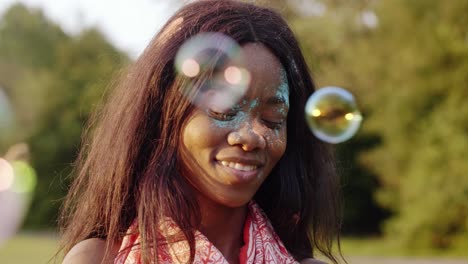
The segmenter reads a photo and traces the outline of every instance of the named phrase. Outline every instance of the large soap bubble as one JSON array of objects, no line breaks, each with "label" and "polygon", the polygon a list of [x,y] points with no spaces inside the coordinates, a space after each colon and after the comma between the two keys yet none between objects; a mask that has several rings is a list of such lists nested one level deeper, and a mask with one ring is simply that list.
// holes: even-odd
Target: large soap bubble
[{"label": "large soap bubble", "polygon": [[[24,218],[28,210],[37,180],[36,174],[33,168],[26,162],[21,160],[11,161],[1,158],[0,159],[0,242],[0,246],[13,236],[21,226]],[[22,147],[20,143],[16,146],[12,146],[14,151],[18,146],[19,150]]]},{"label": "large soap bubble", "polygon": [[362,116],[359,110],[352,94],[343,88],[337,87],[326,87],[319,89],[311,95],[306,104],[305,111],[307,124],[316,137],[323,141],[336,144],[346,141],[355,135],[359,128],[362,120]]},{"label": "large soap bubble", "polygon": [[242,98],[246,91],[250,82],[250,73],[246,70],[241,48],[238,43],[229,37],[219,33],[201,33],[186,41],[181,47],[176,55],[175,64],[176,71],[180,75],[187,81],[183,86],[184,94],[192,103],[201,108],[214,108],[220,111],[228,110]]}]

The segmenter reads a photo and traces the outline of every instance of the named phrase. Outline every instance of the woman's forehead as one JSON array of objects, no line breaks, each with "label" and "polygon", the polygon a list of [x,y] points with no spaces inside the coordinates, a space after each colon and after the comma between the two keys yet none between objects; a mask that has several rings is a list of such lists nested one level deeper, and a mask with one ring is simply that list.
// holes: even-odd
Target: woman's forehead
[{"label": "woman's forehead", "polygon": [[280,82],[280,73],[282,66],[277,57],[271,52],[269,48],[260,43],[248,43],[242,47],[242,55],[245,61],[245,65],[248,71],[251,73],[252,77],[257,77],[257,79],[253,78],[252,81],[259,81]]},{"label": "woman's forehead", "polygon": [[261,101],[274,100],[278,101],[280,100],[287,101],[289,94],[289,88],[286,73],[280,62],[272,52],[262,44],[258,43],[250,43],[243,46],[242,50],[246,65],[245,64],[247,70],[250,74],[251,79],[249,87],[245,95],[245,99],[261,99]]}]

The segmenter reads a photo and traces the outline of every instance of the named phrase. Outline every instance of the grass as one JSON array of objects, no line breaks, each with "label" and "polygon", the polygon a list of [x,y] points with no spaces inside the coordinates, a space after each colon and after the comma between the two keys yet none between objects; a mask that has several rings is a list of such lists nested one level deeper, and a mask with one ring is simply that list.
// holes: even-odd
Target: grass
[{"label": "grass", "polygon": [[[5,264],[25,264],[36,263],[40,264],[51,263],[55,263],[52,258],[56,252],[58,245],[57,237],[52,233],[23,233],[17,235],[4,244],[0,246],[0,263]],[[56,262],[60,264],[60,261]]]},{"label": "grass", "polygon": [[443,258],[468,258],[468,241],[458,241],[455,246],[447,250],[437,249],[410,249],[406,248],[401,245],[391,241],[387,241],[379,238],[363,238],[347,237],[342,239],[342,250],[345,256],[370,256],[393,257],[420,257]]},{"label": "grass", "polygon": [[[14,237],[0,248],[0,263],[4,264],[55,263],[53,257],[56,252],[58,244],[57,237],[52,233],[21,233]],[[449,258],[468,259],[467,242],[458,244],[455,248],[446,251],[428,250],[409,251],[397,245],[378,238],[355,238],[347,237],[342,239],[342,249],[345,256],[372,256],[385,257],[408,256],[412,257]]]}]

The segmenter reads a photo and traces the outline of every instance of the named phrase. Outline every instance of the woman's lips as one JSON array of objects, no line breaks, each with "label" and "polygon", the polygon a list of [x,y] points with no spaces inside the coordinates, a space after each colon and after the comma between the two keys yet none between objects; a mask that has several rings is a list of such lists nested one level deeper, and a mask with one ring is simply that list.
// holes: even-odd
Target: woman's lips
[{"label": "woman's lips", "polygon": [[256,165],[252,165],[244,164],[236,162],[222,161],[220,161],[221,164],[226,167],[232,168],[237,170],[246,171],[251,171],[257,169],[258,166]]},{"label": "woman's lips", "polygon": [[241,163],[240,162],[224,161],[219,161],[216,163],[229,174],[233,176],[234,180],[229,183],[235,184],[233,183],[247,183],[257,178],[257,176],[260,172],[260,167],[262,166],[257,165]]}]

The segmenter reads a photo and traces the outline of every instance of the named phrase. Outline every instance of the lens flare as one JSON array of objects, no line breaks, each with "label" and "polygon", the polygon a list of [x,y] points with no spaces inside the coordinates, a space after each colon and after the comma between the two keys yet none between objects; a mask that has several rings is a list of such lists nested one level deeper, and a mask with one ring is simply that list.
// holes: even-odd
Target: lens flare
[{"label": "lens flare", "polygon": [[322,141],[335,144],[343,142],[349,139],[355,135],[359,128],[362,120],[362,116],[359,110],[352,94],[343,88],[337,87],[326,87],[319,89],[310,96],[305,106],[306,121],[313,134]]},{"label": "lens flare", "polygon": [[238,43],[229,37],[219,33],[201,33],[187,40],[180,48],[177,53],[175,60],[175,68],[179,78],[183,80],[182,92],[195,106],[202,108],[211,108],[215,107],[219,110],[226,110],[230,108],[242,98],[246,91],[250,82],[250,75],[244,66],[244,59],[242,55],[242,50]]}]

